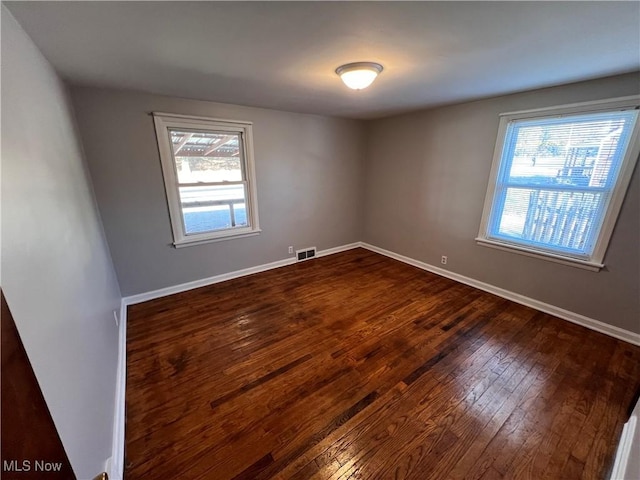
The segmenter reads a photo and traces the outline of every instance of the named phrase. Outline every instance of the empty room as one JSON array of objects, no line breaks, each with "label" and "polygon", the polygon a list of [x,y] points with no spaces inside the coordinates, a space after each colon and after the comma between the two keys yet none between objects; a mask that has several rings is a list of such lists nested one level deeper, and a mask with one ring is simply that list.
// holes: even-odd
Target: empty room
[{"label": "empty room", "polygon": [[2,478],[103,480],[348,479],[597,479],[638,480],[640,470],[640,166],[640,2],[540,2],[206,2],[34,2],[2,1],[1,104]]}]

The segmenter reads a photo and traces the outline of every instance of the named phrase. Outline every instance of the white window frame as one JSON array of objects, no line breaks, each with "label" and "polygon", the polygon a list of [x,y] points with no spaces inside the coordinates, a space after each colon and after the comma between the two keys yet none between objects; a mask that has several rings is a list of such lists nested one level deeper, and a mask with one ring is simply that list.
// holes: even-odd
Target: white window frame
[{"label": "white window frame", "polygon": [[559,118],[566,115],[635,109],[640,108],[640,95],[613,99],[588,102],[500,114],[500,120],[493,160],[478,237],[476,239],[477,244],[498,249],[594,271],[598,271],[604,267],[604,257],[640,152],[640,117],[636,122],[634,129],[631,134],[625,156],[621,165],[617,180],[608,203],[605,208],[599,234],[592,253],[588,258],[579,258],[566,254],[537,249],[515,243],[490,238],[488,230],[505,143],[507,130],[510,121],[536,119],[547,117]]},{"label": "white window frame", "polygon": [[[261,230],[259,226],[256,181],[253,148],[252,122],[201,117],[158,112],[152,112],[158,144],[171,223],[174,241],[173,245],[177,248],[259,234]],[[239,134],[241,138],[242,154],[245,189],[245,201],[248,226],[230,228],[187,235],[185,231],[184,218],[180,198],[178,176],[170,136],[170,129],[182,129],[188,131],[200,131],[216,133],[225,132]]]}]

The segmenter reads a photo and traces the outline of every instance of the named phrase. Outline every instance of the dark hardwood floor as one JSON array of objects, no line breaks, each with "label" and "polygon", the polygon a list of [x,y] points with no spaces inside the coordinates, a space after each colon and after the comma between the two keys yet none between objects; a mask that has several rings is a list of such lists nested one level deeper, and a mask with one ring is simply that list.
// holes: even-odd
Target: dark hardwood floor
[{"label": "dark hardwood floor", "polygon": [[[0,430],[1,436],[0,449],[1,479],[42,480],[44,476],[48,480],[76,480],[75,476],[26,351],[4,294],[0,291],[0,343],[1,359]],[[60,466],[56,471],[51,470],[44,473],[37,468],[37,461]]]},{"label": "dark hardwood floor", "polygon": [[357,249],[128,307],[126,479],[417,479],[603,479],[608,474],[628,408],[640,384],[640,348],[475,289],[361,249]]}]

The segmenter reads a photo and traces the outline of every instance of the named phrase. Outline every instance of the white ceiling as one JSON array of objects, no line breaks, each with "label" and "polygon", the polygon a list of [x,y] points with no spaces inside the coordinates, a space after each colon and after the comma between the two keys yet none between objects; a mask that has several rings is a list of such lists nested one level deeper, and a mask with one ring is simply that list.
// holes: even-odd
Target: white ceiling
[{"label": "white ceiling", "polygon": [[[5,2],[12,13],[64,79],[76,84],[124,88],[192,98],[302,112],[358,118],[373,118],[410,110],[622,73],[640,69],[640,2],[181,2]],[[384,71],[370,88],[361,92],[348,90],[333,72],[339,65],[352,61],[374,61],[384,65]]]}]

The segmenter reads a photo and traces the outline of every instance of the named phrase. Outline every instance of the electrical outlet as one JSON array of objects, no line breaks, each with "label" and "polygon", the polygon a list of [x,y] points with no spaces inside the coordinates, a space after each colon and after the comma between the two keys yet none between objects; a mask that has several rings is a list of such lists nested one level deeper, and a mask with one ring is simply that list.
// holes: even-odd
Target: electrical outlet
[{"label": "electrical outlet", "polygon": [[443,255],[441,258],[441,264],[446,265],[448,260],[448,257]]},{"label": "electrical outlet", "polygon": [[119,320],[117,312],[117,310],[113,310],[113,314],[116,326],[118,327],[119,325]]},{"label": "electrical outlet", "polygon": [[288,248],[288,252],[289,254],[293,254],[294,252],[293,246],[289,246]]}]

